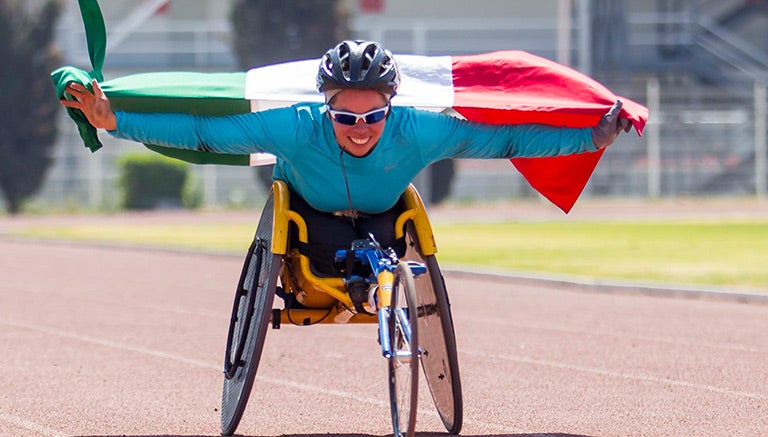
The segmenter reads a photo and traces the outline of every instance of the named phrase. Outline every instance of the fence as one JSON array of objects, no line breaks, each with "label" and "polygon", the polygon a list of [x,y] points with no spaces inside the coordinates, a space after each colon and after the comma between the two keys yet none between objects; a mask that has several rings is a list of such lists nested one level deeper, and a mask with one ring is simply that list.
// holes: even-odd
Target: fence
[{"label": "fence", "polygon": [[[664,197],[690,195],[745,195],[765,197],[768,190],[766,85],[760,82],[722,92],[686,83],[684,77],[654,79],[635,75],[633,81],[641,84],[619,92],[651,107],[651,118],[643,138],[630,134],[621,136],[616,146],[608,149],[585,191],[585,196],[633,196]],[[577,66],[588,65],[587,20],[577,20],[571,33],[559,32],[557,19],[517,19],[357,21],[353,30],[363,36],[384,40],[396,51],[430,54],[472,52],[509,48],[509,41],[515,41],[515,47],[553,59],[560,56],[557,40],[574,35],[574,46],[570,51]],[[179,22],[167,27],[146,25],[109,54],[112,67],[138,68],[135,60],[141,57],[141,70],[170,69],[171,65],[202,71],[234,68],[234,59],[228,46],[229,31],[227,23],[220,20]],[[54,165],[48,173],[46,184],[34,201],[45,206],[68,207],[112,208],[117,204],[115,159],[121,154],[136,148],[102,134],[105,148],[93,155],[83,149],[74,127],[61,112],[59,141],[54,152]],[[480,200],[534,195],[523,179],[504,161],[459,161],[450,196],[457,200]],[[263,184],[257,182],[254,169],[200,166],[192,169],[208,205],[261,205],[264,197]],[[669,16],[630,13],[632,52],[643,53],[659,46],[658,24]],[[74,64],[86,62],[85,47],[80,40],[78,15],[72,14],[63,22],[61,31]],[[690,40],[673,38],[678,45],[692,44]],[[689,18],[674,16],[675,22],[688,23]],[[588,12],[579,9],[577,16],[584,18]],[[119,77],[121,72],[112,72],[108,77]],[[612,82],[625,87],[624,81]]]},{"label": "fence", "polygon": [[705,93],[694,87],[669,87],[663,94],[657,80],[648,80],[647,103],[652,114],[646,131],[647,141],[623,143],[608,153],[605,161],[593,181],[593,192],[600,194],[643,195],[652,197],[667,196],[728,194],[765,196],[766,107],[765,85],[755,84],[751,99],[740,97],[734,93]]},{"label": "fence", "polygon": [[[647,93],[634,98],[650,107],[651,116],[642,139],[634,134],[622,134],[615,145],[607,150],[591,179],[584,196],[659,197],[727,195],[766,197],[768,172],[767,144],[766,137],[768,119],[766,86],[759,83],[741,93],[704,91],[700,88],[669,84],[661,86],[657,78],[647,80]],[[507,165],[488,162],[459,163],[458,174],[453,186],[452,197],[459,200],[488,199],[532,195],[522,178],[510,171]]]},{"label": "fence", "polygon": [[[585,191],[584,196],[657,197],[728,195],[765,197],[768,190],[766,125],[768,121],[766,87],[760,83],[744,93],[715,93],[673,84],[660,84],[657,79],[649,79],[646,95],[630,96],[651,108],[651,118],[642,139],[634,134],[622,134],[616,144],[607,150]],[[55,165],[50,171],[46,185],[37,198],[37,202],[60,207],[77,205],[95,208],[114,207],[117,201],[115,160],[120,155],[139,146],[101,134],[105,147],[93,155],[83,148],[71,122],[62,116],[60,131],[64,134],[55,152]],[[490,161],[459,160],[449,198],[460,201],[496,199],[534,195],[524,180],[504,160]],[[248,168],[198,166],[193,168],[193,173],[203,192],[207,205],[230,206],[258,206],[264,201],[264,185],[257,181],[256,170]]]}]

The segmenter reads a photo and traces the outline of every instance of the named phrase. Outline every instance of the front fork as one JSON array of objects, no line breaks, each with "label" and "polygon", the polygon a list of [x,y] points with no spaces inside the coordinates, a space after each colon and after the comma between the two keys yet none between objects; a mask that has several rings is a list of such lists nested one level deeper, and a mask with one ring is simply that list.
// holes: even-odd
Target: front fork
[{"label": "front fork", "polygon": [[410,344],[411,334],[411,325],[405,308],[400,307],[395,309],[395,313],[393,315],[390,307],[383,307],[378,310],[379,332],[383,358],[394,358],[401,362],[409,362],[413,357],[412,351],[398,348],[392,345],[392,340],[390,337],[389,322],[391,317],[397,317],[396,323],[400,326],[404,339],[403,344]]},{"label": "front fork", "polygon": [[[405,349],[401,349],[397,346],[401,343],[390,337],[390,325],[392,316],[396,318],[395,322],[396,326],[399,326],[403,336],[403,344],[410,344],[411,338],[411,322],[408,316],[407,308],[398,306],[394,308],[394,314],[391,307],[394,278],[394,274],[388,270],[380,271],[378,276],[377,303],[378,324],[380,341],[383,356],[388,359],[393,357],[402,362],[409,362],[413,357],[413,351]],[[392,344],[393,339],[396,343]]]}]

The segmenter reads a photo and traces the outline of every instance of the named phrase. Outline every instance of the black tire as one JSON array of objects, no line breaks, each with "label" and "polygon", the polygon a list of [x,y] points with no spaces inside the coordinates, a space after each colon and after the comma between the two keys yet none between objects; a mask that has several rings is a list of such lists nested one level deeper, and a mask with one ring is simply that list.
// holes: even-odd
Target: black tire
[{"label": "black tire", "polygon": [[388,325],[391,353],[388,364],[390,400],[394,437],[414,437],[418,399],[419,354],[418,347],[418,326],[410,324],[417,318],[415,302],[415,287],[412,271],[406,262],[398,263],[395,273]]},{"label": "black tire", "polygon": [[452,434],[458,434],[461,430],[463,422],[463,406],[462,393],[455,336],[449,301],[443,278],[436,257],[432,255],[426,257],[422,255],[412,224],[409,224],[407,235],[408,249],[404,259],[420,262],[427,266],[427,273],[415,276],[416,296],[418,311],[419,346],[422,352],[421,361],[426,381],[436,408],[447,431]]},{"label": "black tire", "polygon": [[236,292],[228,336],[225,358],[225,375],[222,392],[221,421],[222,435],[229,436],[234,433],[242,417],[249,398],[260,359],[268,327],[282,258],[271,253],[273,202],[271,195],[265,205],[251,246],[247,254]]}]

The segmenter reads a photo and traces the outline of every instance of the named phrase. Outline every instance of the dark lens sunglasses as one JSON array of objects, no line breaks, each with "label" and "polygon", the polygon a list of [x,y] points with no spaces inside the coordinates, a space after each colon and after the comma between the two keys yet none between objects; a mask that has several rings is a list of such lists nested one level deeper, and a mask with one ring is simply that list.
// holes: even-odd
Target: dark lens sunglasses
[{"label": "dark lens sunglasses", "polygon": [[353,126],[357,124],[358,120],[362,120],[367,124],[374,124],[380,122],[386,118],[390,108],[389,104],[385,107],[374,109],[368,112],[360,114],[351,112],[334,110],[328,107],[328,111],[332,119],[338,123],[349,126]]}]

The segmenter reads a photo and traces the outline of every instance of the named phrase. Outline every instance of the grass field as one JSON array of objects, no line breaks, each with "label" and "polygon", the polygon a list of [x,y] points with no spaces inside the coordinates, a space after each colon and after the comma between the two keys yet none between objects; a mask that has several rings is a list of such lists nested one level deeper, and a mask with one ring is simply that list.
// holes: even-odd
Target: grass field
[{"label": "grass field", "polygon": [[652,282],[747,287],[768,290],[768,222],[740,222],[696,223],[694,222],[648,222],[506,223],[500,224],[441,226],[436,230],[443,260],[463,264],[492,266],[504,269],[603,278],[624,279],[642,283]]},{"label": "grass field", "polygon": [[[575,276],[586,278],[630,280],[634,282],[768,289],[768,221],[727,220],[723,221],[654,221],[632,222],[591,221],[587,222],[526,222],[433,224],[439,249],[438,256],[442,264],[477,266],[514,271]],[[17,231],[17,235],[41,238],[115,242],[245,253],[255,226],[249,222],[240,224],[175,224],[171,225],[116,223],[56,226],[33,226]]]}]

